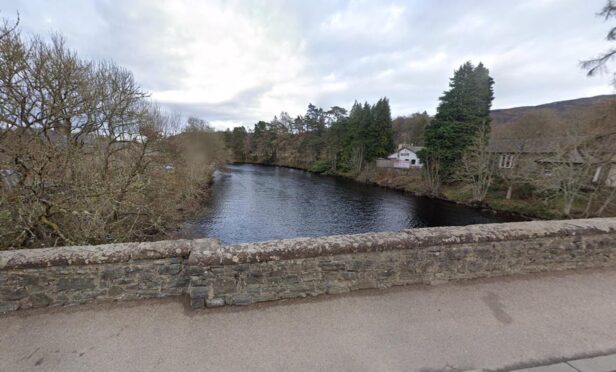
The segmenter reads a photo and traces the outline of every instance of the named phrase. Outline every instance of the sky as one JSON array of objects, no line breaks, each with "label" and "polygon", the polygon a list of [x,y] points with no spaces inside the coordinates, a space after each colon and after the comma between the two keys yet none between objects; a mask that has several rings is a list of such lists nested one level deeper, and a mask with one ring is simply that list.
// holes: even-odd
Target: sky
[{"label": "sky", "polygon": [[483,62],[495,80],[493,108],[503,108],[613,93],[609,75],[587,78],[578,61],[597,55],[611,46],[604,38],[612,25],[596,15],[606,0],[442,0],[408,1],[264,0],[260,1],[118,0],[0,0],[0,15],[13,20],[19,11],[23,35],[61,33],[69,45],[84,59],[111,60],[132,71],[140,85],[163,107],[187,117],[191,115],[206,119],[217,129],[253,124],[259,120],[268,120],[283,110],[294,116],[304,113],[309,102],[326,109],[335,105],[349,108],[355,100],[373,103],[383,96],[389,97],[393,117],[423,111],[433,114],[454,70],[466,61]]}]

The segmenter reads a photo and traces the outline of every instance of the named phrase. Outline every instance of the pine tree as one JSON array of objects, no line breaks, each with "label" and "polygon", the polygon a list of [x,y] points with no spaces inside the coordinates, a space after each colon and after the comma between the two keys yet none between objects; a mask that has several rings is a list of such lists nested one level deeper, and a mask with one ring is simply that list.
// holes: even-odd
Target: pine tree
[{"label": "pine tree", "polygon": [[426,128],[424,141],[426,148],[419,154],[423,163],[437,162],[439,167],[429,167],[425,169],[438,169],[438,179],[445,181],[449,180],[457,167],[464,151],[474,140],[479,132],[489,133],[489,129],[483,130],[482,126],[490,126],[490,110],[493,97],[493,80],[489,75],[489,71],[481,63],[475,68],[471,62],[466,62],[456,71],[450,81],[450,89],[441,97],[436,116],[430,125]]},{"label": "pine tree", "polygon": [[375,105],[372,110],[373,112],[373,135],[376,140],[375,146],[370,150],[370,157],[366,160],[372,160],[378,157],[385,157],[391,153],[394,149],[391,113],[388,98],[382,98]]},{"label": "pine tree", "polygon": [[340,152],[340,156],[337,167],[343,171],[347,171],[357,169],[363,160],[364,145],[362,141],[362,122],[364,115],[364,108],[359,102],[355,101],[351,109],[348,117],[344,123],[342,144],[342,148]]},{"label": "pine tree", "polygon": [[377,140],[374,135],[372,109],[368,102],[364,102],[361,108],[359,119],[359,135],[358,142],[361,148],[362,162],[366,159],[368,159],[371,157],[373,149],[376,146]]}]

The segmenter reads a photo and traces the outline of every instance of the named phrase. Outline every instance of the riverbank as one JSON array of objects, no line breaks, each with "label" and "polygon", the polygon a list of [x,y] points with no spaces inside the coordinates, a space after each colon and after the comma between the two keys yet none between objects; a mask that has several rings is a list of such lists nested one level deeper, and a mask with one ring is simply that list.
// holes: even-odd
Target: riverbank
[{"label": "riverbank", "polygon": [[430,195],[423,182],[421,169],[396,169],[378,168],[369,166],[353,179],[359,182],[363,182],[397,190],[408,192],[416,196],[429,197],[483,210],[487,210],[500,215],[506,215],[523,219],[557,219],[565,217],[554,207],[535,199],[505,199],[506,190],[495,188],[489,192],[484,202],[480,204],[468,202],[473,194],[468,185],[458,184],[449,184],[441,186],[441,192],[438,196]]},{"label": "riverbank", "polygon": [[[246,161],[234,164],[252,164],[274,166],[301,170],[313,173],[343,178],[366,184],[374,185],[389,189],[407,192],[414,196],[430,198],[491,212],[498,215],[527,220],[533,219],[550,220],[568,218],[560,210],[559,201],[554,199],[546,200],[535,197],[525,190],[519,192],[523,197],[506,198],[506,188],[496,184],[489,192],[484,202],[480,204],[468,202],[473,194],[468,185],[458,184],[449,184],[441,186],[441,193],[436,196],[430,194],[424,185],[420,169],[408,169],[377,168],[374,164],[370,164],[358,174],[354,172],[339,172],[331,171],[321,172],[307,165],[292,165],[284,163],[265,163]],[[583,213],[584,203],[578,203],[572,210],[580,215]],[[615,213],[606,213],[607,217]]]},{"label": "riverbank", "polygon": [[[574,204],[570,215],[565,215],[562,211],[562,199],[553,197],[549,198],[542,194],[531,185],[520,185],[514,190],[513,197],[507,199],[507,187],[497,179],[495,179],[482,204],[468,202],[472,199],[472,191],[470,185],[459,183],[446,184],[441,186],[441,193],[436,198],[471,207],[479,208],[492,211],[496,213],[514,216],[524,219],[534,219],[547,220],[594,217],[585,213],[588,201],[588,195],[580,193]],[[428,194],[423,182],[420,170],[412,171],[369,167],[357,176],[358,181],[362,181],[385,187],[406,191],[418,196],[435,197]],[[616,205],[611,204],[600,217],[607,217],[616,216]]]}]

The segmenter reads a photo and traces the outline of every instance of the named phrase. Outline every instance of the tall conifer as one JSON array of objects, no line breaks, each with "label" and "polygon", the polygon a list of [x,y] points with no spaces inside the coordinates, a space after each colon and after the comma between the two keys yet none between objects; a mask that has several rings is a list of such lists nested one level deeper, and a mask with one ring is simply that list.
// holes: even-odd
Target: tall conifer
[{"label": "tall conifer", "polygon": [[[426,129],[424,138],[426,148],[419,154],[424,163],[437,162],[439,167],[428,167],[428,169],[438,169],[440,180],[446,181],[450,179],[460,160],[464,151],[472,142],[483,125],[490,126],[490,110],[493,97],[493,80],[489,75],[489,71],[481,62],[476,68],[471,62],[467,62],[454,72],[449,84],[450,89],[439,98],[440,102],[434,120]],[[484,133],[490,133],[487,129]]]}]

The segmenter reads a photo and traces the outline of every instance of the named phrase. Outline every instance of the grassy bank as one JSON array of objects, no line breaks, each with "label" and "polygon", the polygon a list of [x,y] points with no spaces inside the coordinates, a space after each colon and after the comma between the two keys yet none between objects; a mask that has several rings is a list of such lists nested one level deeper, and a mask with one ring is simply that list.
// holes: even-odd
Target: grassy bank
[{"label": "grassy bank", "polygon": [[[522,188],[515,191],[510,199],[506,199],[506,188],[495,181],[484,202],[480,204],[470,202],[472,194],[469,185],[459,184],[448,184],[443,186],[438,196],[429,195],[423,181],[420,169],[399,169],[377,168],[374,164],[370,164],[360,173],[349,172],[321,171],[318,166],[311,165],[278,163],[267,164],[256,162],[251,162],[257,164],[279,166],[350,179],[355,181],[410,193],[414,195],[431,197],[477,208],[487,209],[500,214],[508,214],[527,219],[561,219],[568,218],[561,211],[562,200],[552,198],[541,198],[536,192]],[[580,198],[574,206],[572,215],[577,216],[583,216],[586,203],[585,198]],[[616,215],[616,211],[613,206],[610,210],[606,211],[606,215]]]},{"label": "grassy bank", "polygon": [[[563,200],[559,198],[543,196],[540,191],[528,186],[521,186],[515,189],[511,198],[506,198],[507,188],[497,180],[492,185],[483,203],[479,204],[469,202],[473,199],[470,185],[455,183],[443,185],[437,198],[474,207],[484,208],[500,213],[510,214],[532,219],[563,219],[575,217],[584,217],[588,199],[587,194],[582,194],[576,199],[570,216],[565,215],[562,211]],[[352,177],[358,181],[409,192],[415,195],[427,196],[428,192],[424,184],[420,170],[408,170],[386,169],[369,166],[356,176]],[[604,216],[616,216],[616,206],[612,204],[605,212]]]}]

